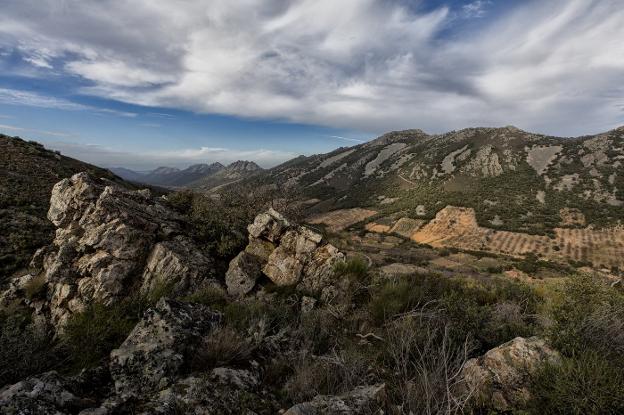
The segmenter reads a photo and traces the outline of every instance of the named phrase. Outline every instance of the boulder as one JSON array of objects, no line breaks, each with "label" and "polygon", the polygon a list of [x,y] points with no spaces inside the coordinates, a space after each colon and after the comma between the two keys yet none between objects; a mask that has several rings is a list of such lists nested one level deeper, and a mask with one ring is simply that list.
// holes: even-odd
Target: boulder
[{"label": "boulder", "polygon": [[155,395],[151,401],[144,405],[144,411],[139,413],[146,415],[157,414],[174,414],[178,413],[207,415],[240,414],[277,413],[278,408],[271,397],[262,387],[256,375],[247,370],[224,368],[216,368],[206,375],[198,376],[191,376],[180,380],[170,387]]},{"label": "boulder", "polygon": [[256,281],[261,276],[261,267],[259,259],[255,256],[250,254],[246,251],[242,251],[231,261],[225,277],[228,293],[234,296],[242,296],[248,293],[254,288]]},{"label": "boulder", "polygon": [[472,394],[480,406],[500,411],[523,408],[531,398],[528,387],[531,375],[542,365],[548,363],[555,364],[561,361],[559,353],[547,345],[545,341],[537,337],[526,338],[519,337],[488,351],[484,356],[468,360],[463,368],[462,375],[466,391]]},{"label": "boulder", "polygon": [[297,285],[299,289],[313,292],[319,294],[329,286],[333,285],[333,267],[339,261],[343,261],[345,257],[337,248],[323,241],[322,235],[306,227],[294,225],[273,209],[259,214],[248,228],[249,232],[249,243],[245,250],[231,261],[226,278],[229,293],[233,295],[244,295],[252,290],[259,276],[263,274],[277,285],[284,286]]},{"label": "boulder", "polygon": [[207,283],[214,283],[214,263],[195,248],[194,244],[187,237],[177,236],[171,240],[157,243],[153,248],[149,256],[144,270],[141,291],[146,293],[160,286],[167,286],[174,293],[194,292]]},{"label": "boulder", "polygon": [[261,238],[274,243],[277,242],[286,229],[290,226],[289,222],[278,212],[271,208],[267,211],[256,216],[254,223],[248,226],[249,235],[254,238]]},{"label": "boulder", "polygon": [[301,278],[304,265],[301,260],[295,257],[293,252],[292,252],[287,248],[279,245],[271,254],[266,264],[262,270],[269,279],[277,285],[284,286],[297,284]]},{"label": "boulder", "polygon": [[220,320],[220,315],[212,312],[204,305],[194,305],[162,298],[155,307],[148,310],[121,346],[111,352],[109,368],[117,394],[122,397],[141,396],[164,389],[171,384],[183,365],[185,357],[190,354],[196,341],[211,330]]},{"label": "boulder", "polygon": [[[48,319],[56,329],[61,329],[72,314],[82,311],[89,304],[95,302],[111,305],[134,293],[140,286],[144,293],[162,284],[175,289],[180,294],[214,281],[215,268],[212,260],[199,250],[185,232],[183,218],[158,199],[152,198],[148,190],[131,191],[116,184],[92,178],[87,173],[79,173],[56,184],[52,191],[48,217],[57,228],[53,244],[36,252],[31,263],[32,274],[41,277],[48,295],[43,304],[36,304],[35,314],[39,318]],[[9,286],[12,292],[0,295],[5,301],[16,296],[15,288],[22,282],[17,281]]]},{"label": "boulder", "polygon": [[272,242],[265,240],[255,238],[251,236],[249,238],[249,242],[245,250],[247,253],[254,256],[264,265],[267,261],[270,255],[276,247]]},{"label": "boulder", "polygon": [[54,414],[59,415],[72,414],[95,405],[95,400],[76,396],[84,386],[84,379],[80,379],[80,375],[73,379],[63,377],[53,370],[42,374],[30,377],[15,384],[7,386],[0,390],[0,413],[5,414]]},{"label": "boulder", "polygon": [[338,396],[328,395],[321,395],[317,396],[311,401],[295,405],[282,414],[284,415],[322,415],[326,414],[345,415],[353,415],[367,413],[373,413],[374,408],[381,406],[385,397],[385,384],[368,386],[360,386],[349,392]]}]

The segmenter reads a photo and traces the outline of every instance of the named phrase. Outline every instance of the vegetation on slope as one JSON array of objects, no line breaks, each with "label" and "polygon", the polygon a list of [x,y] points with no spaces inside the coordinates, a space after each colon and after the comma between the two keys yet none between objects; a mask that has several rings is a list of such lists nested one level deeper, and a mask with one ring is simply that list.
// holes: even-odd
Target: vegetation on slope
[{"label": "vegetation on slope", "polygon": [[120,182],[121,180],[107,170],[96,167],[45,149],[42,145],[33,141],[25,141],[19,138],[0,135],[0,208],[0,283],[16,271],[26,266],[36,249],[50,243],[53,237],[53,227],[46,217],[52,187],[60,180],[79,172],[86,171],[94,176]]}]

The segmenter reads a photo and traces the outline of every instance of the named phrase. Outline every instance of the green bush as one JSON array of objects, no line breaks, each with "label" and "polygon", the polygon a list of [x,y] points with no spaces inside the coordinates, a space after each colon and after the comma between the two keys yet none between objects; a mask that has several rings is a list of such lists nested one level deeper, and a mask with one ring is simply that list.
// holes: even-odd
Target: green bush
[{"label": "green bush", "polygon": [[26,298],[30,300],[37,299],[41,299],[45,297],[47,286],[45,278],[45,274],[42,274],[33,278],[25,284],[24,289],[24,293]]},{"label": "green bush", "polygon": [[337,276],[347,276],[361,280],[363,280],[368,274],[368,266],[366,262],[362,258],[356,257],[357,258],[352,258],[346,261],[342,261],[335,264],[334,271]]},{"label": "green bush", "polygon": [[535,414],[619,414],[624,413],[624,396],[622,392],[624,388],[624,372],[602,356],[591,352],[586,352],[571,358],[564,358],[561,365],[549,364],[540,369],[533,379],[532,392],[534,398],[531,406]]},{"label": "green bush", "polygon": [[479,350],[483,351],[516,337],[535,334],[536,326],[534,319],[540,299],[530,287],[524,284],[498,279],[489,281],[469,283],[464,280],[451,279],[434,275],[401,278],[388,281],[374,291],[368,307],[372,317],[377,324],[413,310],[439,308],[443,310],[444,317],[449,323],[451,335],[454,339],[474,338],[480,345]]},{"label": "green bush", "polygon": [[78,369],[96,366],[114,349],[120,346],[137,322],[140,314],[136,309],[137,305],[129,302],[125,302],[120,304],[108,307],[100,303],[92,303],[83,312],[75,314],[70,318],[62,333],[61,340],[68,351],[74,367]]},{"label": "green bush", "polygon": [[571,277],[563,289],[553,307],[552,314],[554,322],[550,333],[554,346],[570,357],[588,350],[594,350],[606,356],[614,356],[613,363],[618,363],[624,368],[621,357],[624,352],[624,294],[606,284],[598,282],[590,275],[582,274]]},{"label": "green bush", "polygon": [[285,327],[293,322],[296,318],[297,314],[293,312],[291,307],[280,302],[275,302],[270,304],[257,300],[247,300],[249,301],[233,302],[228,304],[221,310],[224,315],[224,320],[226,324],[240,331],[245,331],[250,327],[260,320],[263,320],[270,330],[277,328]]},{"label": "green bush", "polygon": [[210,307],[216,310],[222,310],[228,302],[225,292],[221,289],[216,287],[211,287],[209,286],[187,296],[181,299],[184,301],[192,303],[202,304]]}]

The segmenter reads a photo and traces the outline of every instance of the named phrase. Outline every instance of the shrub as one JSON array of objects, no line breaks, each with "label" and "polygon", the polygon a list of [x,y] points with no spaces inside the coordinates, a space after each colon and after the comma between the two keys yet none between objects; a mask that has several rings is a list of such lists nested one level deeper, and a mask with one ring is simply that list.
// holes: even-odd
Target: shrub
[{"label": "shrub", "polygon": [[564,358],[561,365],[546,365],[538,371],[533,380],[532,389],[533,397],[532,408],[535,413],[544,414],[615,414],[624,413],[624,398],[621,392],[624,388],[624,372],[599,354],[586,352],[571,358]]},{"label": "shrub", "polygon": [[470,346],[467,338],[462,342],[454,341],[450,335],[450,328],[444,319],[440,310],[429,310],[421,309],[418,314],[407,316],[392,322],[387,328],[384,334],[384,364],[391,372],[390,389],[390,399],[396,404],[401,406],[404,413],[443,414],[460,413],[469,397],[461,389],[460,372],[470,352]]},{"label": "shrub", "polygon": [[286,395],[292,402],[301,402],[309,400],[318,395],[331,395],[343,393],[351,390],[360,385],[367,384],[370,359],[357,350],[349,349],[342,349],[331,355],[313,356],[303,353],[293,363],[293,374],[286,383],[285,388]]},{"label": "shrub", "polygon": [[29,316],[22,314],[18,312],[0,319],[0,390],[4,385],[14,383],[29,376],[55,368],[61,363],[61,351],[47,334],[31,324]]},{"label": "shrub", "polygon": [[291,307],[279,302],[268,304],[264,302],[256,300],[249,300],[242,302],[233,302],[226,305],[222,310],[226,324],[240,331],[245,331],[256,324],[261,319],[268,328],[269,331],[279,327],[284,327],[293,322],[296,317],[296,313],[293,313]]},{"label": "shrub", "polygon": [[36,299],[40,299],[44,297],[47,289],[47,286],[45,278],[45,274],[41,274],[31,279],[31,280],[26,283],[23,289],[26,298],[30,300]]},{"label": "shrub", "polygon": [[362,258],[356,257],[357,258],[352,258],[346,261],[342,261],[335,264],[334,271],[337,276],[346,276],[360,280],[363,280],[368,274],[368,265]]},{"label": "shrub", "polygon": [[[461,280],[450,279],[434,275],[389,280],[372,294],[372,299],[369,304],[369,310],[375,322],[380,323],[417,309],[428,308],[441,308],[445,319],[449,324],[450,336],[456,339],[475,338],[480,344],[479,350],[483,351],[520,335],[532,335],[536,328],[534,318],[540,299],[531,288],[523,284],[496,279],[488,282],[472,283]],[[513,312],[514,320],[507,320],[503,314]]]},{"label": "shrub", "polygon": [[212,368],[248,360],[256,346],[234,329],[227,327],[219,327],[204,337],[198,346],[194,351],[191,361],[191,369],[196,370],[205,371]]},{"label": "shrub", "polygon": [[331,313],[323,309],[315,309],[307,313],[301,315],[300,319],[300,323],[295,335],[299,338],[302,343],[302,349],[308,350],[315,354],[323,354],[329,352],[337,343],[336,333],[340,328],[340,321]]},{"label": "shrub", "polygon": [[569,356],[591,349],[608,356],[620,357],[614,360],[624,367],[620,359],[624,350],[624,294],[607,285],[596,282],[591,275],[581,274],[570,278],[553,306],[552,315],[554,322],[551,331],[554,346]]},{"label": "shrub", "polygon": [[216,287],[208,286],[185,297],[181,300],[193,303],[202,304],[210,307],[216,310],[220,310],[224,308],[228,301],[224,291],[220,288]]},{"label": "shrub", "polygon": [[75,314],[70,318],[62,333],[61,340],[68,351],[76,369],[92,367],[96,365],[109,354],[112,349],[119,347],[128,335],[138,320],[136,305],[124,302],[120,304],[109,307],[99,303],[90,304],[83,312]]}]

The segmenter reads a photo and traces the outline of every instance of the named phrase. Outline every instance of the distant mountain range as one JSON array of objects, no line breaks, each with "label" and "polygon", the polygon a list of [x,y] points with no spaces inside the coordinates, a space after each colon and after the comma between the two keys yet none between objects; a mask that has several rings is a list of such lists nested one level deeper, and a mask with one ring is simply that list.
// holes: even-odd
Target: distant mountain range
[{"label": "distant mountain range", "polygon": [[171,167],[159,167],[151,171],[143,172],[135,171],[121,167],[109,169],[114,173],[128,181],[166,187],[172,187],[176,188],[181,187],[191,188],[199,190],[206,190],[252,176],[264,170],[255,163],[248,161],[236,161],[227,166],[217,162],[210,164],[198,164],[192,165],[184,169],[180,169]]}]

